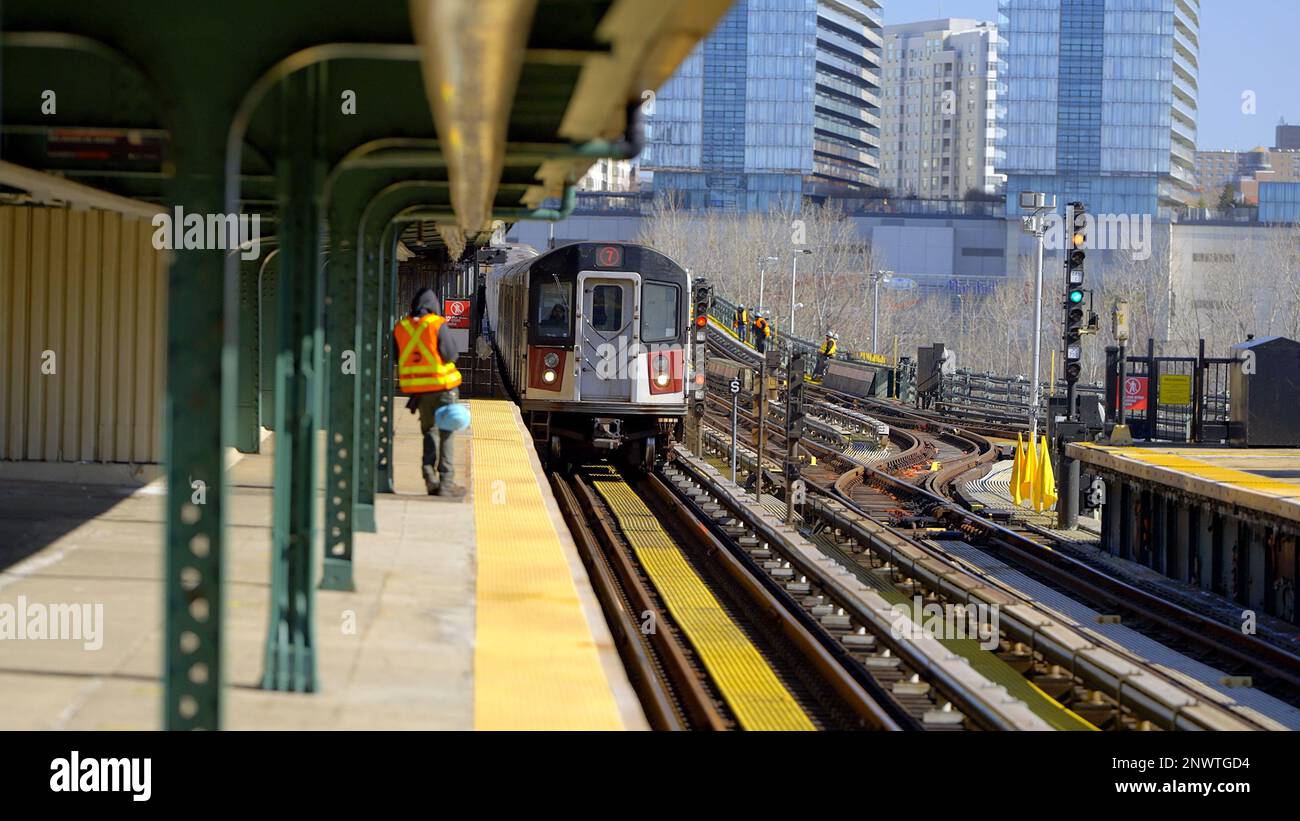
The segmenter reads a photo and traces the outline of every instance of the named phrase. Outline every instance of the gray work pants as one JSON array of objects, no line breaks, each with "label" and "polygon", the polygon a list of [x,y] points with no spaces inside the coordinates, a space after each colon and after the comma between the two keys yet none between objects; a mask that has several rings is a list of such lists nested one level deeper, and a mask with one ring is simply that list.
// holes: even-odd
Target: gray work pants
[{"label": "gray work pants", "polygon": [[418,405],[423,444],[422,472],[427,489],[432,490],[437,488],[443,483],[451,483],[454,474],[452,440],[455,432],[438,429],[435,422],[435,415],[442,406],[458,402],[458,388],[443,391],[433,391],[420,394]]}]

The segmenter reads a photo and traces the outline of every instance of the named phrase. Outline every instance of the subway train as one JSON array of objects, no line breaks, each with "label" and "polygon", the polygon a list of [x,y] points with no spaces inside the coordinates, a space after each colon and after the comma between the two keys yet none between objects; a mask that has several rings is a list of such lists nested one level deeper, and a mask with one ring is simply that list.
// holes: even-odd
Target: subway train
[{"label": "subway train", "polygon": [[504,261],[486,275],[486,319],[504,380],[521,409],[535,441],[556,465],[600,455],[617,454],[633,464],[649,467],[663,459],[673,439],[680,440],[687,403],[691,292],[688,271],[662,253],[638,244],[578,242],[539,253],[527,246],[508,246]]}]

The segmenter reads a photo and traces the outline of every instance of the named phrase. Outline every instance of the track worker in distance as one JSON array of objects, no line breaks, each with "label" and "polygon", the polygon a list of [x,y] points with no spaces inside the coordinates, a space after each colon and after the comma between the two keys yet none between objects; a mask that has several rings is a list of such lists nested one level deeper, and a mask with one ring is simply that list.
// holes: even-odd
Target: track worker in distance
[{"label": "track worker in distance", "polygon": [[826,335],[825,340],[819,352],[815,373],[815,377],[820,379],[825,373],[830,359],[834,358],[838,350],[838,334],[833,331],[829,331]]},{"label": "track worker in distance", "polygon": [[747,342],[749,327],[749,315],[743,303],[737,305],[735,310],[734,329],[739,340],[743,343]]},{"label": "track worker in distance", "polygon": [[754,321],[753,327],[756,350],[760,353],[765,353],[767,349],[768,343],[772,335],[771,325],[764,312],[758,312]]},{"label": "track worker in distance", "polygon": [[406,408],[419,414],[423,443],[422,473],[428,494],[446,497],[461,497],[466,491],[453,483],[452,439],[455,431],[469,423],[467,411],[459,402],[459,388],[462,378],[455,364],[459,351],[451,333],[443,332],[446,320],[440,314],[440,302],[432,289],[425,287],[413,299],[409,315],[400,319],[394,329],[394,346],[400,392],[410,397]]}]

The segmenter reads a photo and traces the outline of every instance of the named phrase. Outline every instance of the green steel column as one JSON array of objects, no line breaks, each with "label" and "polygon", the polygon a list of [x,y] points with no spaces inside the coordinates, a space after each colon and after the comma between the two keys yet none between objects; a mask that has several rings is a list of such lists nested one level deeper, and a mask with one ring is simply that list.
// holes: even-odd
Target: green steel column
[{"label": "green steel column", "polygon": [[[167,384],[163,413],[167,492],[165,522],[165,594],[163,727],[170,730],[219,729],[221,721],[222,652],[221,641],[225,477],[223,467],[223,424],[233,426],[233,385],[223,382],[223,373],[232,370],[238,353],[226,340],[224,250],[175,250],[168,274]],[[171,137],[175,175],[168,188],[168,203],[182,207],[185,214],[219,214],[225,212],[224,143],[230,117],[211,110],[189,111]]]},{"label": "green steel column", "polygon": [[381,246],[385,251],[381,276],[381,292],[379,302],[380,316],[379,325],[380,381],[379,428],[376,454],[377,460],[376,468],[377,472],[376,488],[378,492],[395,493],[391,458],[393,428],[394,371],[391,336],[396,319],[395,305],[397,265],[396,252],[399,233],[395,224],[390,223],[386,229]]},{"label": "green steel column", "polygon": [[315,650],[314,599],[315,488],[317,457],[316,429],[319,412],[318,380],[321,360],[318,333],[322,279],[320,260],[320,204],[325,174],[323,131],[318,121],[325,69],[313,65],[286,78],[280,100],[280,143],[277,161],[278,199],[281,218],[281,238],[278,339],[276,362],[276,407],[271,602],[262,684],[267,689],[312,693],[317,687]]},{"label": "green steel column", "polygon": [[237,321],[239,325],[235,438],[234,443],[237,450],[244,453],[257,453],[259,449],[259,372],[260,368],[259,275],[262,260],[241,258],[239,264],[239,301]]},{"label": "green steel column", "polygon": [[357,237],[363,202],[354,188],[346,184],[346,175],[334,184],[329,203],[330,259],[326,307],[325,369],[328,373],[328,419],[326,435],[327,469],[326,474],[325,521],[326,533],[321,589],[350,591],[355,589],[352,562],[356,484],[355,480],[357,379],[359,366],[358,343],[360,337],[357,306],[358,280]]},{"label": "green steel column", "polygon": [[381,412],[379,384],[383,329],[380,321],[381,291],[384,278],[386,225],[374,225],[379,219],[368,214],[369,219],[363,219],[362,248],[362,269],[358,277],[359,288],[357,301],[359,314],[360,342],[357,389],[356,439],[357,443],[356,474],[356,503],[354,507],[354,526],[359,531],[376,532],[374,496],[376,484],[379,417]]},{"label": "green steel column", "polygon": [[278,248],[262,257],[259,267],[260,291],[259,324],[260,333],[259,352],[260,356],[259,371],[259,419],[261,426],[270,430],[275,430],[276,362],[279,349],[278,318]]}]

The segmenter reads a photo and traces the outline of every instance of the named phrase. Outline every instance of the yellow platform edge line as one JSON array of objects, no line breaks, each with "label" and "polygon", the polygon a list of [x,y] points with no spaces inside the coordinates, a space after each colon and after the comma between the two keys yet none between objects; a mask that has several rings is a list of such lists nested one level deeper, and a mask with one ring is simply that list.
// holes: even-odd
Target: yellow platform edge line
[{"label": "yellow platform edge line", "polygon": [[815,725],[743,631],[734,623],[647,506],[612,469],[596,469],[591,474],[591,484],[615,513],[618,523],[672,617],[685,634],[740,723],[746,730],[816,730]]},{"label": "yellow platform edge line", "polygon": [[532,466],[526,432],[517,419],[514,405],[505,401],[471,400],[472,432],[471,457],[476,535],[476,620],[474,662],[474,728],[484,730],[618,730],[625,726],[585,615],[566,555]]}]

